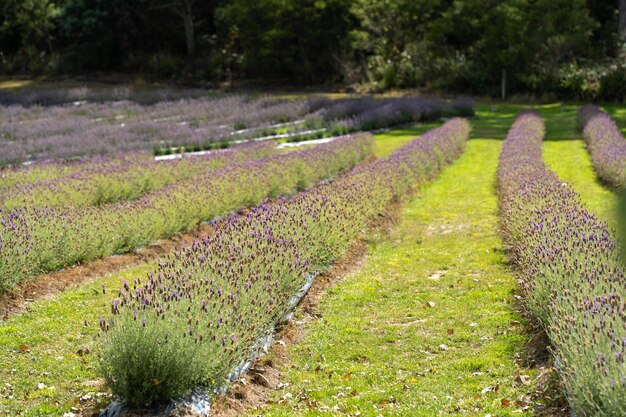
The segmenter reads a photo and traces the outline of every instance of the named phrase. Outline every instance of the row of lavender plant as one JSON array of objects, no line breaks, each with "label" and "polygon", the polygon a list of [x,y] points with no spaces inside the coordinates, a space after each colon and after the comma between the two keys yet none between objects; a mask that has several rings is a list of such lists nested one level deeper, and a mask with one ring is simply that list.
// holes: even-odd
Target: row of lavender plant
[{"label": "row of lavender plant", "polygon": [[210,391],[226,386],[229,372],[249,355],[255,343],[273,330],[276,322],[285,312],[290,300],[316,272],[322,271],[345,252],[348,245],[367,225],[370,220],[385,209],[394,196],[403,196],[413,186],[436,176],[442,168],[462,153],[469,133],[469,123],[461,119],[454,119],[416,139],[387,158],[364,164],[331,182],[274,203],[263,203],[238,216],[230,217],[218,226],[213,234],[160,261],[157,269],[146,278],[124,283],[111,306],[112,316],[99,322],[104,334],[100,363],[103,375],[115,394],[132,407],[140,407],[177,397],[199,383]]},{"label": "row of lavender plant", "polygon": [[441,100],[417,97],[378,98],[366,96],[357,98],[348,98],[332,100],[324,98],[309,100],[309,111],[319,110],[319,114],[329,126],[331,134],[380,129],[403,124],[433,120],[443,116],[474,116],[474,103],[471,99],[460,98],[447,103]]},{"label": "row of lavender plant", "polygon": [[560,371],[570,405],[577,416],[621,416],[626,408],[626,294],[624,266],[617,243],[609,232],[607,225],[585,209],[578,194],[548,169],[542,160],[542,143],[545,129],[542,119],[534,113],[525,113],[518,117],[509,132],[503,146],[498,169],[498,187],[503,228],[513,250],[512,256],[520,270],[520,282],[529,311],[539,319],[551,341],[556,364]]},{"label": "row of lavender plant", "polygon": [[[216,150],[206,155],[186,157],[179,159],[164,161],[157,161],[149,154],[134,153],[123,157],[69,164],[51,163],[33,167],[43,177],[54,177],[50,179],[27,180],[38,174],[30,173],[26,170],[8,170],[5,176],[12,185],[0,188],[0,204],[5,209],[11,209],[23,206],[45,207],[77,207],[113,203],[118,201],[135,199],[147,193],[175,182],[204,174],[229,163],[243,162],[270,156],[275,153],[275,145],[271,143],[250,143],[223,150]],[[54,172],[66,174],[55,176]]]},{"label": "row of lavender plant", "polygon": [[591,155],[594,167],[599,177],[608,184],[617,189],[621,189],[626,187],[626,141],[612,117],[595,105],[586,105],[579,110],[578,119],[578,125],[582,132]]},{"label": "row of lavender plant", "polygon": [[81,102],[76,105],[48,106],[7,106],[0,113],[0,139],[4,150],[0,156],[0,165],[15,164],[29,160],[40,161],[153,150],[162,153],[216,148],[237,141],[282,134],[290,135],[289,140],[299,140],[323,136],[332,136],[364,130],[370,130],[454,115],[469,115],[473,113],[473,103],[466,100],[454,101],[450,103],[422,97],[385,98],[379,99],[367,97],[332,100],[322,99],[303,100],[288,100],[265,97],[255,99],[245,96],[222,96],[160,102],[149,106],[127,101],[99,103]]},{"label": "row of lavender plant", "polygon": [[69,88],[41,87],[24,87],[12,90],[5,90],[0,92],[0,103],[5,105],[40,106],[48,106],[87,101],[92,102],[102,102],[127,100],[145,104],[152,104],[157,102],[206,97],[209,92],[206,90],[195,88],[147,87],[138,87],[130,85],[119,85],[112,88],[103,86],[96,88],[85,86],[80,86]]},{"label": "row of lavender plant", "polygon": [[[220,96],[216,97],[162,102],[151,105],[141,105],[133,102],[85,103],[77,106],[71,105],[44,107],[32,107],[10,106],[2,109],[0,116],[0,137],[3,148],[0,158],[0,165],[15,164],[26,161],[44,161],[50,159],[64,159],[100,155],[115,155],[128,152],[160,150],[167,152],[173,147],[183,147],[187,150],[211,149],[225,142],[253,138],[260,135],[259,130],[280,123],[291,122],[314,117],[306,114],[307,106],[304,100],[279,100],[268,97],[253,100],[245,96]],[[292,130],[307,129],[305,121],[293,126]]]},{"label": "row of lavender plant", "polygon": [[203,221],[225,215],[244,206],[256,204],[263,199],[304,189],[314,182],[331,177],[356,164],[371,154],[373,140],[369,134],[358,134],[315,147],[243,163],[229,164],[205,174],[165,186],[136,200],[100,206],[61,209],[28,207],[0,211],[0,290],[5,290],[38,273],[54,270],[88,260],[133,249],[190,228]]}]

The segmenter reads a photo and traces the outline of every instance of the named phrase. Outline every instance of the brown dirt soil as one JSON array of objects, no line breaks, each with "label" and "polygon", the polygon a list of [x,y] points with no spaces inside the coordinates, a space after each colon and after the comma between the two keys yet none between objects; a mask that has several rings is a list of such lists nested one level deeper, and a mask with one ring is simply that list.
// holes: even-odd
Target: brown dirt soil
[{"label": "brown dirt soil", "polygon": [[0,296],[0,319],[5,320],[16,313],[26,310],[31,302],[45,298],[50,298],[67,289],[72,288],[106,274],[120,271],[131,266],[149,262],[169,252],[189,244],[203,236],[209,234],[214,228],[210,225],[200,225],[188,232],[179,234],[170,239],[158,241],[151,245],[126,254],[111,256],[51,273],[38,275],[32,280],[22,283],[9,292]]}]

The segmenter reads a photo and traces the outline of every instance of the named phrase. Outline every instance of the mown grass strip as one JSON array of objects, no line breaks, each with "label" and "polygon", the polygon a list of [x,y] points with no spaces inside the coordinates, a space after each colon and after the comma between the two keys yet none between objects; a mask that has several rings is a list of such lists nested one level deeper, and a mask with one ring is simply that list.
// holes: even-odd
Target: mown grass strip
[{"label": "mown grass strip", "polygon": [[474,139],[469,142],[465,155],[444,172],[440,179],[428,186],[402,210],[398,223],[389,236],[377,236],[371,240],[368,260],[362,269],[328,291],[320,306],[321,319],[310,322],[306,329],[305,339],[291,350],[284,380],[289,386],[272,398],[274,403],[250,414],[269,416],[313,416],[325,411],[338,415],[387,416],[480,415],[530,415],[529,397],[532,387],[516,382],[517,374],[533,376],[535,371],[518,367],[516,358],[527,339],[519,331],[522,320],[512,305],[516,280],[506,264],[506,259],[497,230],[497,201],[494,192],[495,171],[501,141],[488,138],[494,133],[503,138],[509,117],[507,112],[491,118],[486,110],[475,123]]},{"label": "mown grass strip", "polygon": [[574,105],[560,105],[556,106],[542,106],[537,108],[539,114],[544,118],[546,125],[546,135],[543,145],[543,158],[545,162],[563,181],[567,183],[579,193],[583,201],[590,211],[609,223],[610,227],[615,225],[616,218],[615,213],[617,202],[616,194],[603,184],[596,174],[592,161],[581,134],[576,127],[577,112],[579,107]]}]

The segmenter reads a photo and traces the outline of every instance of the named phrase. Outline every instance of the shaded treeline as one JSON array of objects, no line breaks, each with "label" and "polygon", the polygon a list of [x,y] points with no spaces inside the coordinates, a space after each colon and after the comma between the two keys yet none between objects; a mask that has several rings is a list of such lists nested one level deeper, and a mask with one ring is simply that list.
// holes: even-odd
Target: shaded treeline
[{"label": "shaded treeline", "polygon": [[623,1],[573,0],[201,0],[0,0],[0,66],[4,74],[28,74],[140,73],[150,77],[218,81],[248,80],[302,84],[343,83],[379,88],[426,88],[438,91],[490,94],[550,92],[559,95],[583,98],[622,99],[626,92],[626,73],[619,58],[622,44],[619,33],[624,33]]}]

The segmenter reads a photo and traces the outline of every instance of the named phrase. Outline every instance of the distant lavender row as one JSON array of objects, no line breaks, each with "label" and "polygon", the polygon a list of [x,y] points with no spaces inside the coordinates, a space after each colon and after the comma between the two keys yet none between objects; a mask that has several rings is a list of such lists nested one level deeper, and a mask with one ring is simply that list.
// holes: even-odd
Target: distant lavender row
[{"label": "distant lavender row", "polygon": [[[0,205],[5,209],[11,209],[23,206],[36,207],[76,207],[107,204],[119,201],[136,199],[147,193],[175,182],[205,174],[214,169],[230,163],[249,161],[269,156],[275,153],[275,145],[268,143],[249,143],[222,150],[215,150],[209,154],[159,162],[155,161],[153,156],[133,153],[121,158],[70,164],[64,167],[59,164],[44,164],[33,167],[43,179],[25,182],[24,178],[33,178],[26,170],[9,170],[5,175],[7,182],[13,181],[13,185],[0,187]],[[66,171],[65,175],[54,175]]]},{"label": "distant lavender row", "polygon": [[206,97],[210,92],[204,89],[194,88],[146,87],[139,87],[127,85],[119,85],[114,87],[104,86],[97,88],[82,86],[68,88],[46,87],[23,87],[12,90],[0,91],[0,104],[4,105],[41,106],[48,106],[87,101],[92,102],[101,102],[126,100],[144,104],[153,104],[157,102]]},{"label": "distant lavender row", "polygon": [[621,189],[626,187],[626,141],[620,131],[614,120],[610,116],[595,105],[586,105],[580,109],[578,117],[578,124],[583,133],[586,142],[592,158],[593,164],[598,175],[601,179],[613,187]]},{"label": "distant lavender row", "polygon": [[626,408],[626,293],[624,267],[619,248],[606,225],[585,209],[578,194],[548,169],[542,160],[543,121],[538,115],[527,113],[519,116],[511,128],[503,146],[498,169],[498,188],[500,199],[501,217],[506,237],[513,247],[513,258],[520,269],[520,280],[526,305],[542,324],[549,337],[570,405],[577,416],[621,416]]},{"label": "distant lavender row", "polygon": [[436,176],[442,168],[462,153],[469,133],[469,123],[460,119],[454,119],[408,144],[387,158],[360,166],[334,181],[288,199],[258,205],[242,215],[229,218],[218,226],[215,233],[160,261],[158,268],[145,279],[124,282],[111,306],[112,316],[99,322],[104,335],[101,363],[103,376],[116,395],[132,407],[140,407],[177,397],[199,383],[211,391],[226,386],[231,371],[250,355],[256,342],[273,331],[276,322],[284,313],[291,299],[315,273],[322,271],[343,254],[348,246],[376,215],[382,212],[394,196],[403,196],[414,186]]},{"label": "distant lavender row", "polygon": [[319,110],[322,118],[335,129],[350,131],[361,130],[374,130],[401,124],[432,120],[442,116],[470,116],[474,114],[474,104],[472,100],[460,98],[449,103],[439,100],[420,97],[380,98],[366,97],[331,100],[324,98],[314,99],[309,102],[309,111]]},{"label": "distant lavender row", "polygon": [[433,119],[442,116],[473,114],[473,102],[460,99],[451,103],[420,97],[378,99],[370,97],[330,100],[326,99],[288,100],[265,97],[254,99],[245,96],[223,95],[210,98],[199,98],[159,102],[150,106],[128,101],[117,101],[101,103],[81,102],[74,105],[24,107],[15,105],[3,108],[0,114],[0,144],[3,148],[0,158],[0,166],[33,160],[68,159],[142,151],[175,152],[181,149],[190,150],[211,149],[231,142],[283,134],[291,134],[290,140],[307,139],[311,137],[331,136]]},{"label": "distant lavender row", "polygon": [[[260,135],[259,131],[279,123],[301,120],[306,115],[307,107],[305,101],[289,101],[264,98],[253,100],[243,96],[221,96],[221,97],[162,102],[152,105],[142,105],[131,102],[112,102],[104,104],[84,103],[76,106],[72,105],[41,107],[8,106],[0,111],[0,143],[4,149],[0,156],[0,165],[14,164],[32,160],[66,159],[161,149],[166,151],[173,147],[183,146],[189,150],[214,148],[217,143],[252,138]],[[290,127],[294,131],[307,129],[307,120]]]},{"label": "distant lavender row", "polygon": [[6,290],[38,273],[54,270],[88,260],[133,249],[190,228],[199,223],[257,203],[263,199],[302,190],[318,180],[331,177],[356,164],[371,154],[373,141],[370,135],[362,134],[352,136],[313,148],[281,154],[245,163],[232,163],[202,175],[174,183],[149,193],[136,200],[94,207],[54,209],[23,206],[13,210],[0,210],[0,291]]}]

